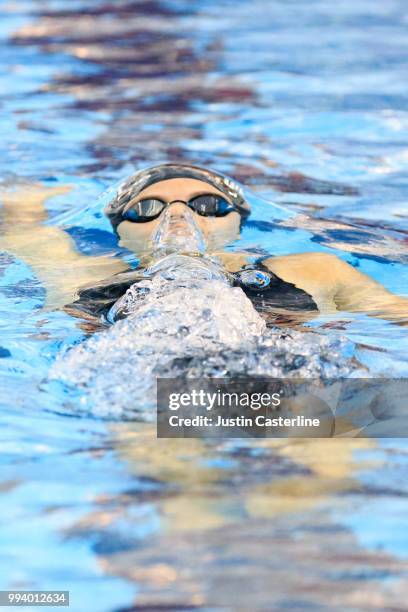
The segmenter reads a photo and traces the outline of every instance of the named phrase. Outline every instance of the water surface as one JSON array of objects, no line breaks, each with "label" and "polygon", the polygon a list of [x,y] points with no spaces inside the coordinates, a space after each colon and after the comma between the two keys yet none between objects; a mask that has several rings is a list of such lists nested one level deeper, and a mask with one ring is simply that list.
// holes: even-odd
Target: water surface
[{"label": "water surface", "polygon": [[[0,3],[1,190],[19,189],[15,214],[39,185],[48,189],[48,227],[71,237],[82,255],[122,256],[105,220],[94,215],[98,195],[136,168],[162,161],[187,161],[218,168],[295,214],[280,229],[274,222],[272,207],[259,200],[239,242],[230,248],[277,254],[308,251],[333,252],[400,295],[408,295],[407,146],[408,121],[406,8],[403,0],[390,0],[386,5],[362,0],[331,3],[320,1],[142,1],[26,0]],[[2,256],[0,285],[2,442],[0,488],[3,512],[0,558],[2,588],[71,589],[71,610],[188,609],[328,609],[377,610],[406,608],[406,490],[407,446],[404,441],[230,441],[209,444],[203,441],[156,440],[150,424],[98,419],[65,407],[76,400],[53,393],[43,382],[59,351],[84,340],[86,333],[66,312],[45,309],[45,283],[22,258],[14,257],[8,248]],[[407,330],[383,320],[345,313],[338,321],[317,319],[310,325],[321,334],[344,335],[354,343],[355,354],[372,374],[407,375]],[[50,257],[57,261],[58,249],[50,231]]]}]

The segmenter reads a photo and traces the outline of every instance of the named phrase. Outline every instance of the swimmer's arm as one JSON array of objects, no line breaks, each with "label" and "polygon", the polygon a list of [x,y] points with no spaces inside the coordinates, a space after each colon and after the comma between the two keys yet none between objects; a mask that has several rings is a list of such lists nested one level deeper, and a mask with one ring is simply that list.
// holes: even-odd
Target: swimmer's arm
[{"label": "swimmer's arm", "polygon": [[2,249],[22,260],[30,266],[47,291],[46,308],[57,308],[73,301],[79,287],[100,280],[125,269],[125,264],[120,260],[103,256],[87,256],[77,252],[73,241],[69,235],[58,227],[48,226],[44,224],[48,217],[45,204],[48,198],[66,193],[71,189],[69,186],[52,188],[47,188],[41,185],[32,185],[0,193],[1,205],[2,236],[0,243]]},{"label": "swimmer's arm", "polygon": [[390,320],[403,325],[408,325],[408,299],[395,295],[376,281],[334,255],[326,253],[305,253],[267,259],[264,263],[283,280],[293,283],[298,287],[306,291],[311,295],[322,312],[330,312],[334,309],[352,312],[361,312],[373,316]]},{"label": "swimmer's arm", "polygon": [[399,296],[386,289],[383,285],[336,257],[336,262],[334,263],[338,282],[334,299],[339,310],[346,310],[352,312],[361,312],[372,316],[389,320],[408,327],[408,298]]}]

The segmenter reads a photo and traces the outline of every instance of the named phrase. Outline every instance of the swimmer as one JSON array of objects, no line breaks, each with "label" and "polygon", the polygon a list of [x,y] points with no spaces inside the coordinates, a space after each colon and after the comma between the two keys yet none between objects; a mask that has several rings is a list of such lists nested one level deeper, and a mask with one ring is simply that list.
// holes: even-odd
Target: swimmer
[{"label": "swimmer", "polygon": [[[105,211],[122,246],[138,254],[143,269],[155,255],[175,251],[214,255],[230,274],[231,284],[240,286],[270,324],[297,324],[305,322],[320,313],[332,314],[338,311],[362,312],[401,323],[408,323],[408,300],[391,293],[380,284],[331,253],[303,253],[277,257],[271,256],[257,258],[250,252],[233,253],[222,250],[224,246],[238,238],[241,228],[250,214],[250,207],[239,185],[219,173],[187,165],[165,164],[136,173],[119,190],[113,201],[108,204]],[[116,275],[117,297],[134,282],[134,275]],[[107,307],[107,293],[114,300],[112,283],[100,285],[103,312]],[[87,294],[83,291],[77,306],[87,307]],[[94,309],[95,286],[89,295]],[[104,293],[103,286],[109,290]]]},{"label": "swimmer", "polygon": [[[408,299],[391,293],[379,283],[331,253],[313,252],[257,258],[250,252],[225,252],[224,247],[238,238],[242,227],[250,214],[250,207],[239,185],[219,173],[190,165],[164,164],[137,173],[123,184],[105,210],[120,245],[135,253],[141,262],[137,270],[129,270],[121,260],[107,257],[92,257],[76,253],[70,238],[58,228],[41,225],[46,217],[43,204],[45,194],[28,197],[28,214],[21,206],[22,225],[15,224],[18,194],[7,194],[3,199],[3,218],[13,218],[12,229],[4,232],[5,249],[27,260],[47,286],[51,285],[51,292],[58,297],[51,301],[52,307],[64,296],[77,294],[77,299],[63,301],[66,311],[96,323],[105,317],[115,303],[140,276],[140,271],[155,259],[177,252],[195,256],[216,258],[228,274],[231,284],[240,286],[270,325],[299,325],[321,313],[332,315],[340,311],[359,312],[401,324],[408,324]],[[28,252],[33,231],[37,247],[35,254]],[[48,256],[61,238],[52,261]],[[65,289],[57,291],[54,285],[65,284]],[[50,267],[54,262],[56,271],[50,275]]]}]

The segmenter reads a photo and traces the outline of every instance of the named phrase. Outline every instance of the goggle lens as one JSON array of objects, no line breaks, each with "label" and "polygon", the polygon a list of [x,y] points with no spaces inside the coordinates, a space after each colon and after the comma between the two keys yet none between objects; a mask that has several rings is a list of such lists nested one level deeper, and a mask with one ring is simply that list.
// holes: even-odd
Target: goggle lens
[{"label": "goggle lens", "polygon": [[159,216],[165,207],[166,203],[158,199],[145,199],[138,202],[132,207],[123,213],[123,219],[129,221],[134,222],[138,222],[149,221]]},{"label": "goggle lens", "polygon": [[190,201],[189,205],[194,211],[203,216],[224,216],[233,210],[233,206],[225,199],[221,196],[213,194],[206,194],[198,196]]}]

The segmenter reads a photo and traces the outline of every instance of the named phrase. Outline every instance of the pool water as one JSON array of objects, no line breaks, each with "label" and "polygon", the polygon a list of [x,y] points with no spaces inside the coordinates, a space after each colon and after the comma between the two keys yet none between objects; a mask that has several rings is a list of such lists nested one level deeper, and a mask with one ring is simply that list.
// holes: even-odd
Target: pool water
[{"label": "pool water", "polygon": [[[353,609],[404,609],[406,605],[406,477],[408,449],[405,440],[351,440],[247,441],[157,440],[152,424],[86,412],[75,393],[49,383],[49,371],[66,348],[87,343],[87,333],[75,318],[54,307],[59,300],[46,291],[52,265],[35,274],[34,257],[46,254],[58,270],[62,243],[70,238],[82,256],[104,256],[108,267],[120,257],[133,266],[134,258],[120,248],[100,212],[112,186],[138,168],[165,161],[187,161],[218,169],[247,185],[254,211],[239,240],[228,248],[279,255],[309,251],[334,253],[400,295],[408,295],[407,133],[408,127],[406,6],[402,0],[374,4],[368,0],[312,1],[143,1],[26,0],[0,3],[0,77],[2,152],[0,163],[3,251],[0,262],[1,476],[0,576],[3,589],[70,589],[73,611],[276,609]],[[317,317],[308,325],[326,341],[349,340],[354,355],[370,375],[407,376],[407,328],[360,314],[343,313],[338,317]],[[66,287],[73,285],[84,272],[75,258],[63,273]],[[46,214],[36,218],[29,205],[39,194],[46,199]],[[16,244],[31,257],[19,257],[12,253]],[[34,231],[19,212],[34,216]]]}]

